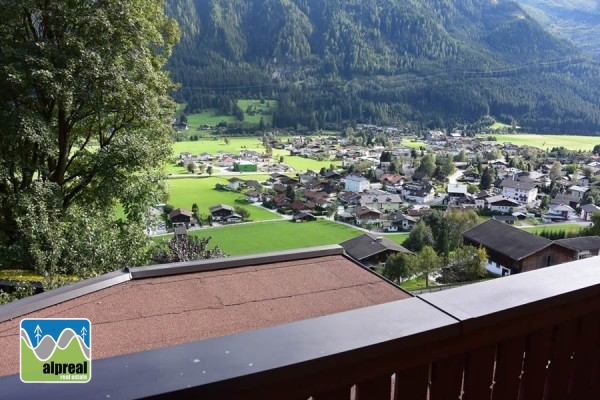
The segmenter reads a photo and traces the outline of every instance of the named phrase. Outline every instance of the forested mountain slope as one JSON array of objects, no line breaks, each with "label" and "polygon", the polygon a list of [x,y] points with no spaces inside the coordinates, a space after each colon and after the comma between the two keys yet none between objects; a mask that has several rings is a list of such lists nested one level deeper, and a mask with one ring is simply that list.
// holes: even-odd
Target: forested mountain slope
[{"label": "forested mountain slope", "polygon": [[597,0],[519,0],[520,3],[524,5],[525,10],[540,23],[547,27],[549,31],[560,37],[567,38],[580,47],[586,52],[592,55],[595,59],[600,60],[600,2]]},{"label": "forested mountain slope", "polygon": [[591,133],[600,131],[598,67],[569,42],[552,36],[516,2],[497,0],[168,0],[168,11],[180,21],[182,40],[174,52],[170,65],[174,79],[183,85],[176,96],[188,102],[191,111],[204,108],[219,95],[278,97],[280,106],[272,124],[282,127],[302,125],[323,127],[336,126],[349,121],[386,123],[412,121],[425,125],[450,126],[458,122],[473,121],[488,113],[507,122],[514,121],[529,130]]}]

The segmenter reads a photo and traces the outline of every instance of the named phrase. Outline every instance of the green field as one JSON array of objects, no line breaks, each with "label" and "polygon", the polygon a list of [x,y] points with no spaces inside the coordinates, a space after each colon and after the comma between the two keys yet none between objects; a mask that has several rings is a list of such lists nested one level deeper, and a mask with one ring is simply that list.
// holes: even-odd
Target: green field
[{"label": "green field", "polygon": [[554,147],[564,147],[573,150],[582,150],[591,151],[595,145],[600,144],[600,137],[568,135],[548,135],[526,134],[507,134],[499,135],[494,134],[486,136],[494,136],[499,143],[509,142],[518,146],[526,145],[540,148],[541,149],[550,149]]},{"label": "green field", "polygon": [[210,247],[218,245],[224,252],[232,256],[294,249],[333,244],[337,244],[363,233],[358,230],[347,226],[324,220],[319,220],[314,222],[296,223],[288,221],[235,225],[217,228],[199,230],[190,232],[191,235],[203,237],[211,236]]},{"label": "green field", "polygon": [[[230,177],[208,177],[204,178],[199,178],[171,179],[167,181],[169,189],[169,196],[168,203],[177,208],[191,209],[194,202],[198,205],[200,214],[205,215],[209,213],[208,208],[217,204],[227,204],[233,206],[240,206],[246,209],[250,212],[250,220],[257,221],[271,220],[281,218],[277,214],[264,210],[264,209],[247,203],[243,194],[239,193],[215,189],[215,184],[219,183],[224,185],[228,184],[227,179]],[[253,175],[250,179],[257,179]]]},{"label": "green field", "polygon": [[418,149],[421,147],[426,147],[427,145],[427,143],[421,141],[403,140],[402,143],[402,145],[409,148],[413,148]]},{"label": "green field", "polygon": [[532,227],[526,227],[522,229],[528,232],[537,234],[543,231],[550,232],[564,231],[568,233],[571,232],[577,232],[583,228],[583,227],[577,224],[559,224],[555,225],[547,225]]},{"label": "green field", "polygon": [[[256,124],[260,122],[262,116],[266,124],[271,124],[273,111],[277,109],[278,105],[277,100],[265,100],[265,104],[261,104],[259,100],[243,99],[236,102],[244,113],[244,122]],[[215,126],[222,122],[237,122],[238,120],[235,116],[223,115],[217,109],[209,108],[200,113],[192,114],[187,115],[189,129],[194,132],[198,132],[205,136],[210,136],[210,130],[204,130],[200,128],[204,125]],[[253,115],[246,112],[249,107],[254,108],[257,112]]]}]

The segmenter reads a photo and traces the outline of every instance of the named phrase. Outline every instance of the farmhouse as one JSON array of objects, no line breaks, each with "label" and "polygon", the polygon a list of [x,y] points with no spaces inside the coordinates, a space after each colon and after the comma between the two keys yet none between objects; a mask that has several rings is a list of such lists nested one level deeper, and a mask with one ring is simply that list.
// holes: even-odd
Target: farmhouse
[{"label": "farmhouse", "polygon": [[568,249],[572,251],[572,259],[575,260],[592,257],[600,255],[600,236],[590,236],[586,237],[567,238],[565,239],[556,240],[555,243]]},{"label": "farmhouse", "polygon": [[402,200],[399,194],[384,194],[382,195],[362,195],[360,199],[360,205],[370,207],[379,210],[383,212],[387,212],[399,210],[402,204]]},{"label": "farmhouse", "polygon": [[505,275],[529,271],[569,261],[572,259],[572,252],[564,247],[557,245],[550,240],[530,233],[505,223],[491,219],[463,233],[463,239],[465,244],[477,247],[483,246],[488,254],[488,263],[486,268],[493,273]]},{"label": "farmhouse", "polygon": [[235,213],[234,208],[228,205],[220,204],[208,208],[211,215],[212,221],[224,221],[240,219],[242,218],[239,215]]},{"label": "farmhouse", "polygon": [[385,262],[389,255],[398,253],[400,252],[412,254],[409,250],[398,244],[384,237],[378,237],[368,233],[366,233],[345,241],[340,244],[348,255],[354,259],[364,264],[375,265]]},{"label": "farmhouse", "polygon": [[581,207],[581,218],[588,221],[591,221],[592,214],[595,212],[600,211],[600,207],[597,206],[593,204],[586,204]]},{"label": "farmhouse", "polygon": [[183,227],[188,228],[196,225],[197,221],[193,218],[193,214],[191,211],[179,208],[174,210],[169,213],[169,217],[173,227]]},{"label": "farmhouse", "polygon": [[522,181],[511,179],[510,178],[502,181],[501,186],[502,190],[502,194],[506,197],[513,199],[521,203],[529,204],[533,203],[536,199],[538,191],[537,187],[538,185],[536,182]]},{"label": "farmhouse", "polygon": [[435,189],[430,183],[426,182],[413,182],[409,183],[405,183],[402,188],[402,194],[405,199],[414,202],[421,204],[432,201],[435,195]]}]

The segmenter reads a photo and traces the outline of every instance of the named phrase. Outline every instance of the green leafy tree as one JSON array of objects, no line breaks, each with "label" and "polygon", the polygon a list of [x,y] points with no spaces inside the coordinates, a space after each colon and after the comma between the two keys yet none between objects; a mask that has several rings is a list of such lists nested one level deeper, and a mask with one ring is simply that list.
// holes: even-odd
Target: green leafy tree
[{"label": "green leafy tree", "polygon": [[430,275],[440,270],[442,266],[443,260],[435,251],[431,246],[426,246],[418,253],[416,261],[416,271],[421,274],[425,281],[426,287],[429,287],[429,281]]},{"label": "green leafy tree", "polygon": [[[163,68],[178,37],[177,24],[164,14],[164,2],[159,0],[105,1],[100,2],[78,1],[73,2],[24,0],[17,2],[0,2],[0,13],[4,16],[0,29],[0,197],[0,266],[20,267],[39,270],[83,272],[70,256],[77,250],[113,252],[109,258],[92,257],[97,263],[84,262],[92,273],[139,264],[147,245],[138,241],[147,207],[159,201],[162,188],[155,166],[167,161],[170,154],[171,120],[176,108],[168,95],[175,87]],[[117,203],[122,204],[126,217],[119,229],[113,229],[111,216]],[[43,232],[34,234],[33,227],[37,219]],[[90,229],[69,229],[68,226],[85,226]],[[37,215],[28,215],[34,203]],[[69,236],[69,231],[77,231],[78,235]]]},{"label": "green leafy tree", "polygon": [[448,282],[463,282],[475,280],[482,278],[486,272],[485,266],[487,262],[487,253],[484,247],[464,246],[458,246],[450,255],[448,261],[448,267],[444,269],[443,273],[444,279]]},{"label": "green leafy tree", "polygon": [[197,167],[195,162],[189,162],[186,167],[189,173],[194,173]]},{"label": "green leafy tree", "polygon": [[421,158],[419,166],[416,171],[422,172],[428,175],[429,176],[433,176],[434,173],[436,168],[435,159],[435,155],[430,153],[426,155]]},{"label": "green leafy tree", "polygon": [[444,216],[445,228],[448,233],[448,242],[450,251],[451,251],[461,246],[463,242],[462,233],[478,225],[479,221],[477,213],[473,210],[453,210],[447,212]]},{"label": "green leafy tree", "polygon": [[449,155],[444,158],[442,166],[442,172],[445,177],[447,177],[453,174],[456,170],[456,168],[453,161],[453,156]]},{"label": "green leafy tree", "polygon": [[410,232],[409,236],[403,244],[403,246],[410,250],[415,252],[419,252],[423,247],[428,246],[434,246],[434,239],[431,228],[423,221],[419,221],[419,222]]},{"label": "green leafy tree", "polygon": [[246,208],[239,206],[235,206],[234,209],[235,213],[236,213],[241,216],[242,220],[243,221],[249,219],[250,215],[250,213]]},{"label": "green leafy tree", "polygon": [[402,282],[410,278],[415,272],[415,261],[416,257],[412,254],[406,253],[397,253],[389,256],[386,261],[382,275],[394,282]]},{"label": "green leafy tree", "polygon": [[210,164],[206,169],[206,173],[210,176],[212,176],[213,172],[213,168]]}]

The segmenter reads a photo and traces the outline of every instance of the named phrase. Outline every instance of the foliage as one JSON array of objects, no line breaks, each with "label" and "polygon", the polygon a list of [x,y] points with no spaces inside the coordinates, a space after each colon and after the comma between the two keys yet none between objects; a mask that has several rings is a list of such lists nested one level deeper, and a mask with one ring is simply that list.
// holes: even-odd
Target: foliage
[{"label": "foliage", "polygon": [[414,252],[418,252],[422,250],[425,246],[433,246],[435,242],[434,241],[434,237],[431,229],[422,219],[411,231],[408,237],[404,242],[403,246],[410,250]]},{"label": "foliage", "polygon": [[236,213],[241,216],[242,220],[242,221],[247,220],[250,218],[250,213],[246,208],[239,206],[235,206],[234,209],[235,213]]},{"label": "foliage", "polygon": [[486,272],[485,266],[487,261],[487,253],[484,247],[464,246],[461,245],[451,252],[446,266],[442,270],[442,279],[444,283],[457,282],[466,282],[476,280],[485,276]]},{"label": "foliage", "polygon": [[488,190],[491,186],[493,182],[493,173],[492,168],[486,166],[483,171],[481,177],[479,187],[482,190]]},{"label": "foliage", "polygon": [[425,246],[421,250],[416,257],[415,266],[416,264],[415,271],[421,274],[425,280],[425,286],[428,287],[430,275],[440,270],[442,266],[443,260],[435,251],[431,246]]},{"label": "foliage", "polygon": [[30,296],[32,296],[35,292],[35,288],[29,284],[24,282],[22,282],[17,284],[12,292],[7,292],[3,290],[0,290],[0,305],[6,304],[10,302]]},{"label": "foliage", "polygon": [[408,253],[399,253],[389,255],[386,261],[382,275],[394,282],[402,282],[410,278],[415,272],[415,266],[416,256]]},{"label": "foliage", "polygon": [[[175,107],[168,95],[174,87],[163,67],[179,34],[175,22],[164,15],[163,2],[159,0],[103,1],[44,2],[26,0],[18,2],[1,2],[0,11],[4,17],[0,30],[0,167],[0,267],[8,265],[38,270],[45,278],[47,286],[55,286],[57,273],[70,272],[83,276],[138,264],[145,246],[139,235],[148,206],[159,202],[162,190],[156,165],[162,165],[170,154],[171,120]],[[127,220],[117,224],[109,217],[117,203],[122,204]]]},{"label": "foliage", "polygon": [[[284,0],[241,2],[237,0],[189,0],[184,2],[168,1],[167,8],[183,25],[183,40],[176,50],[170,66],[175,79],[183,85],[176,95],[201,110],[213,100],[224,95],[262,98],[276,94],[280,107],[273,113],[272,126],[302,128],[306,131],[331,127],[342,128],[353,121],[369,123],[396,123],[403,119],[417,122],[422,126],[454,127],[460,122],[486,119],[502,121],[508,130],[514,131],[519,126],[530,131],[572,131],[593,133],[598,131],[600,110],[594,99],[598,98],[598,66],[582,57],[574,46],[552,36],[531,18],[514,18],[524,12],[516,3],[475,1],[469,2],[400,0],[366,3],[360,0],[311,2],[304,0]],[[477,126],[488,129],[486,121]],[[525,37],[530,46],[522,46]]]},{"label": "foliage", "polygon": [[225,257],[227,255],[217,246],[211,249],[207,246],[212,237],[200,238],[196,236],[182,235],[184,236],[173,236],[165,245],[160,247],[155,250],[152,256],[152,262],[159,264],[177,262],[192,261],[206,259]]}]

